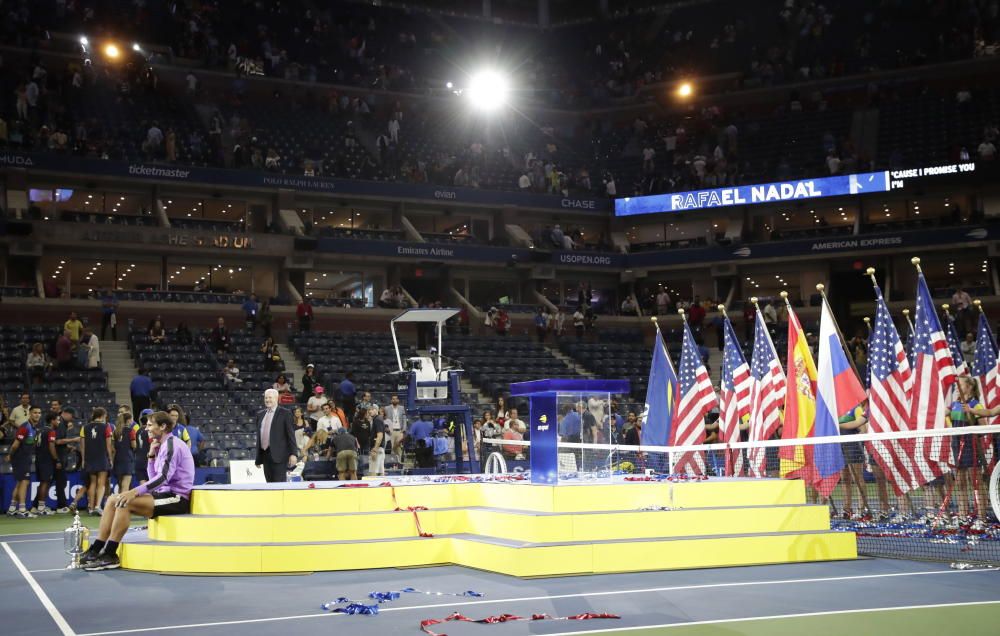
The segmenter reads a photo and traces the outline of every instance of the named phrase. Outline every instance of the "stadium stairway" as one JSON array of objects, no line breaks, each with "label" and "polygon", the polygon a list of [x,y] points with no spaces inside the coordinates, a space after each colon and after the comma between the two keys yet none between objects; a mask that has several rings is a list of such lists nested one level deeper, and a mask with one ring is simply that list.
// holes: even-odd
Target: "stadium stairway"
[{"label": "stadium stairway", "polygon": [[293,351],[288,345],[282,344],[277,344],[279,352],[285,365],[285,371],[290,374],[299,381],[298,388],[301,391],[301,379],[305,374],[305,369]]},{"label": "stadium stairway", "polygon": [[583,377],[588,378],[595,378],[594,374],[586,370],[583,366],[578,364],[571,358],[562,353],[555,347],[544,345],[544,348],[554,357],[562,361],[569,369]]},{"label": "stadium stairway", "polygon": [[362,487],[343,487],[337,482],[197,487],[192,494],[192,514],[153,518],[145,531],[130,531],[122,545],[123,568],[181,574],[282,573],[439,565],[449,563],[521,577],[550,576],[853,559],[858,556],[854,533],[831,530],[827,506],[806,504],[804,485],[800,480],[712,479],[700,482],[579,482],[550,487],[520,482],[409,483],[365,482]]},{"label": "stadium stairway", "polygon": [[103,368],[108,374],[108,389],[114,393],[117,404],[130,404],[130,385],[132,380],[138,372],[125,340],[115,341],[105,340],[100,343],[101,353],[101,363]]}]

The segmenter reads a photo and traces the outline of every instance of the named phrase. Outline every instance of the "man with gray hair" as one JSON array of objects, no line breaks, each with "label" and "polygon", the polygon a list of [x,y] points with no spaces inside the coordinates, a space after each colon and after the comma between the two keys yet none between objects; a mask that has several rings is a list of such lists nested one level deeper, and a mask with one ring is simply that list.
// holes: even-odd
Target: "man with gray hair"
[{"label": "man with gray hair", "polygon": [[277,390],[269,389],[264,392],[264,407],[256,416],[257,441],[256,466],[263,466],[266,482],[285,482],[287,478],[287,470],[295,466],[297,462],[297,445],[295,439],[295,423],[292,413],[278,405],[279,395]]}]

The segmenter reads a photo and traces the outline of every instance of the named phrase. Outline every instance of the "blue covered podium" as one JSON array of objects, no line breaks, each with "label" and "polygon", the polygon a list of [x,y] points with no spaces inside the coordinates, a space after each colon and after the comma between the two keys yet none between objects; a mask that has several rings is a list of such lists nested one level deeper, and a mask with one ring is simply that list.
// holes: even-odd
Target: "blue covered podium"
[{"label": "blue covered podium", "polygon": [[611,394],[628,394],[631,386],[627,380],[559,379],[544,379],[510,384],[510,397],[527,397],[529,401],[530,458],[531,482],[535,484],[553,485],[558,483],[559,467],[558,449],[559,437],[559,403],[585,401],[591,397],[600,397],[607,404]]}]

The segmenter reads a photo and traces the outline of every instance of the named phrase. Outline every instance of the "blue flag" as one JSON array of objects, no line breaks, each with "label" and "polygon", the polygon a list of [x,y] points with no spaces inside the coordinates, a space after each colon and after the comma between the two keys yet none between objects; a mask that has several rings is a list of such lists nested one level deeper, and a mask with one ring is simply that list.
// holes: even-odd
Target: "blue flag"
[{"label": "blue flag", "polygon": [[644,411],[641,418],[643,422],[640,441],[644,445],[652,445],[667,446],[678,397],[678,379],[662,339],[658,327],[650,370]]}]

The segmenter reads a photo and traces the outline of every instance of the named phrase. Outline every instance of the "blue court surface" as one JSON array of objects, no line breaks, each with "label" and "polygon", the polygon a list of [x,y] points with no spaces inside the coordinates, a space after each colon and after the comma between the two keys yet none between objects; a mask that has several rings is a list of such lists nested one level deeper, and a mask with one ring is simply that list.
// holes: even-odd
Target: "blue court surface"
[{"label": "blue court surface", "polygon": [[[955,570],[947,564],[884,559],[522,580],[453,566],[413,569],[390,569],[283,576],[172,576],[124,571],[94,572],[66,571],[61,532],[0,536],[0,613],[4,636],[61,634],[83,636],[155,633],[184,635],[265,634],[327,635],[344,631],[353,635],[421,634],[420,620],[444,617],[456,611],[473,619],[500,614],[568,616],[587,612],[619,614],[618,620],[516,622],[490,625],[454,622],[429,628],[450,635],[511,636],[529,634],[769,634],[802,633],[807,636],[829,633],[938,633],[942,624],[953,634],[1000,634],[1000,570]],[[341,597],[364,601],[370,592],[406,588],[455,593],[472,589],[485,595],[480,598],[404,594],[400,599],[383,605],[378,616],[353,616],[324,613],[320,604]]]}]

